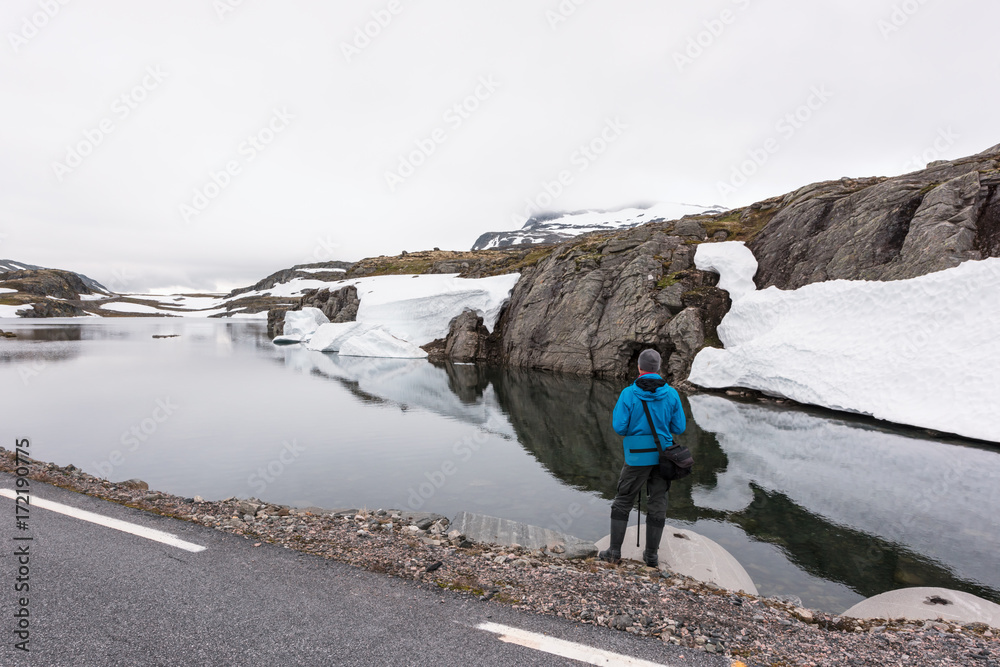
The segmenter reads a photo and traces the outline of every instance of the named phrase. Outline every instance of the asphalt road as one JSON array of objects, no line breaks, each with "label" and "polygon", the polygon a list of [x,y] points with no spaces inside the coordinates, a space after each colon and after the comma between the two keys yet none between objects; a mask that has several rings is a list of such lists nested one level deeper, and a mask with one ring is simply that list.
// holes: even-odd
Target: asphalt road
[{"label": "asphalt road", "polygon": [[[31,481],[31,495],[173,534],[207,548],[198,554],[37,507],[30,508],[28,532],[15,529],[15,501],[0,497],[0,612],[0,665],[92,666],[177,665],[577,665],[582,663],[498,639],[497,635],[475,627],[485,622],[505,625],[660,664],[677,665],[729,665],[725,659],[602,628],[512,610],[497,603],[483,602],[433,587],[395,579],[267,544],[255,548],[250,540],[193,524],[142,512]],[[30,653],[15,649],[19,593],[14,591],[19,564],[14,551],[26,543],[13,537],[31,535],[29,566]],[[0,472],[0,488],[14,489],[14,477]]]}]

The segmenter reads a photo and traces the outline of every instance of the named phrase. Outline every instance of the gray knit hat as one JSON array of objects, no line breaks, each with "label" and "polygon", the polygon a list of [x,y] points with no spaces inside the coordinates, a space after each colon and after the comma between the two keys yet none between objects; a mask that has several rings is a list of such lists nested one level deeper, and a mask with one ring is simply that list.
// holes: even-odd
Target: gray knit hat
[{"label": "gray knit hat", "polygon": [[641,352],[638,359],[638,363],[640,371],[653,372],[659,372],[661,361],[661,357],[659,353],[652,349],[646,349]]}]

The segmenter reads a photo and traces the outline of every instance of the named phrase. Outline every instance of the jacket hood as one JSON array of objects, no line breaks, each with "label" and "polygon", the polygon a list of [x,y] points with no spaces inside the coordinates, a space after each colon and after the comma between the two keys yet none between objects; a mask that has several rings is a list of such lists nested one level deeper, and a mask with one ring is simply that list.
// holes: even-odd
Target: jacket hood
[{"label": "jacket hood", "polygon": [[663,389],[669,386],[666,380],[655,374],[645,374],[637,379],[634,384],[635,392],[640,399],[650,401],[660,400],[666,396],[667,392]]}]

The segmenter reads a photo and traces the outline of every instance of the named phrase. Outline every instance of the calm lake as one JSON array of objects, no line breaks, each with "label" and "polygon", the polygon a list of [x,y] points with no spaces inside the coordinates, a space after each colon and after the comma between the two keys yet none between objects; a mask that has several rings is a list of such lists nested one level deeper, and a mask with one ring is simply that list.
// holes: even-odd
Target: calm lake
[{"label": "calm lake", "polygon": [[[18,339],[0,339],[0,444],[12,450],[15,438],[31,438],[34,456],[119,481],[139,477],[158,491],[216,499],[235,495],[300,506],[422,509],[451,516],[463,509],[545,526],[595,540],[607,534],[610,506],[623,458],[620,438],[611,430],[611,411],[624,382],[465,365],[435,366],[425,361],[354,358],[271,345],[260,322],[160,318],[88,320],[0,320],[0,329],[17,332]],[[748,571],[763,595],[791,595],[810,607],[837,613],[866,597],[904,586],[944,586],[1000,601],[1000,448],[926,437],[919,432],[828,413],[701,395],[684,400],[690,426],[680,440],[693,450],[698,466],[694,475],[672,486],[668,522],[705,534],[729,550]]]}]

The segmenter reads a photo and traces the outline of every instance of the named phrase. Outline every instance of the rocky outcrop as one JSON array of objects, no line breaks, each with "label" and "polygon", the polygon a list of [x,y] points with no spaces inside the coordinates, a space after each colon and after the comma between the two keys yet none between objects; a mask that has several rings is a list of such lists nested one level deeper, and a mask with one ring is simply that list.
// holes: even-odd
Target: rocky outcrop
[{"label": "rocky outcrop", "polygon": [[[681,370],[690,367],[698,337],[690,319],[701,321],[701,337],[713,332],[726,308],[726,294],[715,287],[717,276],[692,269],[693,244],[706,240],[708,233],[701,221],[689,218],[678,222],[655,223],[622,232],[591,235],[559,247],[536,265],[525,270],[500,321],[500,359],[508,365],[584,374],[626,375],[633,369],[640,350],[650,346],[658,350],[665,361],[669,380],[684,379],[668,375],[671,368]],[[690,308],[682,323],[670,329],[671,319]],[[716,305],[710,312],[702,308],[706,303]]]},{"label": "rocky outcrop", "polygon": [[229,294],[227,298],[233,298],[248,292],[256,292],[269,290],[280,284],[286,283],[296,278],[328,280],[337,280],[343,277],[346,271],[354,265],[350,262],[331,261],[327,262],[297,265],[274,273],[250,286],[233,290]]},{"label": "rocky outcrop", "polygon": [[971,158],[937,163],[922,171],[892,178],[835,181],[807,186],[780,199],[776,214],[748,245],[761,265],[754,282],[760,287],[776,286],[790,290],[815,282],[837,279],[893,280],[911,278],[954,267],[966,260],[1000,256],[1000,145]]},{"label": "rocky outcrop", "polygon": [[274,338],[283,335],[284,331],[284,317],[289,308],[273,308],[268,310],[267,325],[267,333],[270,338]]},{"label": "rocky outcrop", "polygon": [[332,292],[327,288],[316,290],[310,290],[303,292],[300,303],[300,308],[311,307],[320,309],[332,323],[355,322],[360,302],[357,289],[353,284]]},{"label": "rocky outcrop", "polygon": [[21,293],[42,297],[53,297],[61,299],[77,300],[80,294],[92,294],[91,286],[85,281],[84,276],[68,271],[49,269],[11,271],[0,274],[0,283],[4,288],[16,290]]},{"label": "rocky outcrop", "polygon": [[67,302],[47,299],[31,304],[31,310],[23,310],[19,312],[20,316],[26,318],[46,318],[69,317],[75,317],[87,315],[87,312],[80,307]]}]

